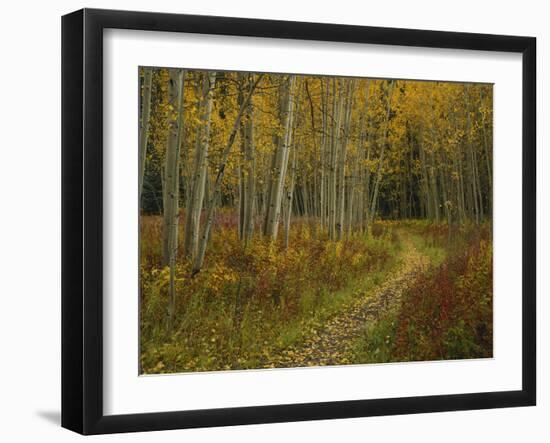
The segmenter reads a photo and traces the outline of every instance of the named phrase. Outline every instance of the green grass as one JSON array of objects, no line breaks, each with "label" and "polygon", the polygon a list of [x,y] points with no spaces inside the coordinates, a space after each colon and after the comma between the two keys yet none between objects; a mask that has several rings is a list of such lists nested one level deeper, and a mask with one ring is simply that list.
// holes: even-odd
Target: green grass
[{"label": "green grass", "polygon": [[[356,299],[371,294],[400,267],[406,250],[405,243],[411,244],[428,259],[433,270],[446,263],[450,254],[467,249],[468,242],[479,237],[479,227],[459,228],[451,243],[446,225],[418,221],[377,223],[373,228],[371,237],[358,235],[341,242],[329,242],[321,236],[310,233],[307,223],[296,223],[291,234],[291,248],[264,243],[258,238],[244,251],[230,226],[213,237],[208,264],[197,277],[191,278],[184,261],[178,269],[176,282],[177,296],[176,316],[173,329],[168,329],[166,324],[167,288],[167,269],[157,269],[159,249],[153,238],[158,234],[155,221],[149,220],[144,233],[142,270],[141,343],[141,364],[144,373],[164,373],[256,368],[278,366],[277,355],[287,348],[298,348],[329,322],[332,317],[344,312]],[[395,361],[393,346],[396,339],[398,312],[385,312],[377,323],[366,325],[363,336],[358,340],[349,360],[353,364]],[[457,345],[458,329],[450,328],[444,337],[450,347]]]},{"label": "green grass", "polygon": [[411,234],[409,238],[420,253],[428,257],[429,263],[433,266],[438,266],[443,263],[443,262],[447,256],[447,252],[445,248],[440,245],[432,244],[434,243],[428,241],[420,235],[416,234]]},{"label": "green grass", "polygon": [[363,278],[356,281],[348,287],[330,294],[328,293],[323,294],[320,299],[309,293],[304,294],[303,299],[303,308],[302,313],[311,315],[309,318],[305,315],[298,321],[293,322],[287,325],[283,326],[279,336],[276,340],[276,349],[283,349],[290,346],[295,346],[301,343],[306,338],[311,330],[319,327],[326,323],[327,320],[341,312],[345,311],[352,302],[359,296],[364,297],[377,288],[379,284],[383,281],[399,266],[400,260],[398,254],[395,254],[392,259],[388,262],[380,269]]},{"label": "green grass", "polygon": [[[397,324],[398,311],[387,311],[377,322],[366,325],[362,336],[357,342],[352,352],[352,358],[355,364],[385,363],[394,361],[392,350],[395,339]],[[428,258],[430,267],[436,267],[442,264],[447,256],[447,250],[428,236],[424,236],[410,229],[404,228],[399,230],[401,238],[406,238],[411,241],[417,250]]]},{"label": "green grass", "polygon": [[[274,271],[275,280],[268,279],[269,288],[259,293],[259,276],[238,268],[236,275],[241,275],[241,280],[224,283],[213,292],[203,288],[218,284],[216,270],[198,275],[206,281],[195,290],[188,284],[199,284],[194,280],[180,287],[190,295],[178,294],[181,302],[173,331],[167,330],[164,318],[166,270],[146,275],[148,282],[144,289],[146,296],[142,308],[141,362],[144,373],[162,373],[235,369],[247,369],[269,366],[271,356],[288,347],[297,346],[331,317],[343,311],[357,298],[375,289],[400,263],[400,245],[392,234],[392,228],[386,228],[375,237],[356,236],[347,240],[334,257],[334,245],[315,259],[323,268],[312,266],[317,262],[312,262],[306,267],[285,266],[285,257],[281,256],[272,266],[284,266],[281,272]],[[302,241],[302,252],[289,251],[287,262],[297,253],[306,254],[293,260],[295,264],[307,260],[309,244],[313,254],[319,243],[314,239]],[[359,272],[353,260],[368,263],[368,272]],[[323,277],[332,282],[325,272],[334,272],[335,283],[323,283]],[[226,258],[236,261],[232,266],[240,266],[235,254],[226,253]],[[375,261],[363,257],[361,251],[372,251]],[[282,293],[280,287],[287,291],[294,286],[298,292]],[[268,252],[259,249],[266,259],[270,264]],[[228,275],[224,270],[219,276]],[[335,289],[329,285],[340,286]],[[284,281],[276,281],[282,277]]]},{"label": "green grass", "polygon": [[371,324],[366,326],[363,335],[357,343],[352,352],[354,364],[379,363],[386,363],[392,361],[392,345],[394,341],[396,330],[396,316],[394,312],[380,319],[377,323]]},{"label": "green grass", "polygon": [[468,226],[450,240],[443,227],[434,227],[425,222],[417,223],[401,231],[429,261],[430,265],[427,271],[416,276],[402,296],[402,305],[395,310],[386,312],[376,323],[366,325],[362,335],[351,352],[354,363],[382,363],[386,362],[470,358],[479,358],[492,355],[492,289],[490,225]]}]

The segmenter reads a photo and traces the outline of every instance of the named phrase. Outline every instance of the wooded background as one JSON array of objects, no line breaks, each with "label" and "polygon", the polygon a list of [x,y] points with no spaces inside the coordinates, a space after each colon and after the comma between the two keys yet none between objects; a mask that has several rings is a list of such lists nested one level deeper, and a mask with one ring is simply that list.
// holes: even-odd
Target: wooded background
[{"label": "wooded background", "polygon": [[[142,214],[163,214],[163,263],[173,268],[178,255],[193,262],[193,274],[199,273],[203,266],[212,230],[220,220],[220,209],[232,210],[237,218],[237,234],[245,246],[253,236],[267,236],[288,246],[290,227],[294,217],[307,217],[316,232],[327,234],[329,240],[338,240],[356,233],[367,233],[374,218],[401,219],[421,218],[455,224],[470,220],[478,224],[492,215],[492,85],[424,81],[205,71],[145,67],[140,69],[140,92],[139,183]],[[183,239],[178,239],[178,224],[184,225]]]}]

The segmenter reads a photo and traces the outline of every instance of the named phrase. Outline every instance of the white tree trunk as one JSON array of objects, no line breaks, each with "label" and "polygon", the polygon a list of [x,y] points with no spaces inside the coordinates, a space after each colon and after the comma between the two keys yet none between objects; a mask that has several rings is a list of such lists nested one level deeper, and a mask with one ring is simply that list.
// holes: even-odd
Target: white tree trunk
[{"label": "white tree trunk", "polygon": [[203,205],[205,190],[206,177],[208,173],[208,162],[210,135],[211,117],[213,102],[213,91],[216,79],[216,72],[208,72],[203,79],[201,111],[200,120],[197,137],[197,141],[195,157],[194,174],[190,198],[186,216],[185,249],[185,254],[191,258],[195,258],[198,251],[200,224],[200,219]]},{"label": "white tree trunk", "polygon": [[285,230],[284,245],[287,249],[289,244],[290,227],[292,211],[294,191],[295,186],[296,166],[296,146],[294,145],[292,149],[292,160],[290,181],[286,195],[285,223],[284,222]]},{"label": "white tree trunk", "polygon": [[243,114],[256,88],[262,77],[260,74],[249,91],[247,96],[241,106],[235,121],[227,143],[222,154],[222,159],[218,171],[209,200],[206,207],[206,219],[197,255],[194,261],[192,275],[196,275],[202,268],[213,220],[216,203],[217,198],[219,194],[229,155],[237,134]]},{"label": "white tree trunk", "polygon": [[328,194],[329,200],[328,204],[329,210],[329,236],[331,240],[335,240],[337,233],[336,224],[338,219],[337,214],[337,170],[340,140],[341,136],[341,118],[343,103],[343,95],[340,87],[340,95],[337,106],[337,98],[338,90],[335,79],[333,79],[332,108],[331,141],[331,149],[329,185],[329,190]]},{"label": "white tree trunk", "polygon": [[139,201],[141,201],[141,196],[143,188],[143,184],[147,149],[150,115],[151,100],[152,80],[152,68],[146,67],[144,69],[144,76],[143,89],[141,113],[141,120],[139,136]]},{"label": "white tree trunk", "polygon": [[285,104],[286,105],[284,115],[284,137],[282,143],[279,144],[275,159],[271,190],[270,200],[267,208],[268,212],[265,234],[269,236],[274,240],[277,236],[278,227],[281,209],[281,204],[285,179],[288,160],[288,152],[291,141],[292,133],[292,124],[294,105],[294,93],[296,77],[292,75],[289,79],[288,99]]},{"label": "white tree trunk", "polygon": [[339,173],[338,181],[339,185],[338,208],[337,231],[337,238],[338,240],[342,239],[344,230],[345,210],[345,195],[346,183],[345,176],[347,153],[347,143],[349,136],[351,117],[351,113],[353,105],[353,97],[355,85],[354,79],[347,80],[347,85],[345,97],[345,110],[344,121],[342,126],[340,148],[338,175]]},{"label": "white tree trunk", "polygon": [[170,304],[169,309],[170,321],[172,320],[175,302],[175,289],[174,285],[176,260],[178,243],[179,199],[179,150],[181,139],[181,133],[183,125],[182,118],[183,110],[184,70],[170,70],[169,91],[169,99],[170,103],[176,111],[176,115],[170,123],[166,149],[165,168],[166,194],[164,211],[163,236],[163,243],[164,261],[170,268],[169,292]]},{"label": "white tree trunk", "polygon": [[373,195],[371,203],[370,213],[368,218],[369,222],[373,220],[376,212],[376,208],[381,177],[382,172],[382,168],[384,157],[385,147],[386,147],[389,128],[389,121],[391,106],[391,100],[395,83],[392,79],[389,84],[387,94],[387,107],[386,112],[384,134],[382,143],[375,184]]},{"label": "white tree trunk", "polygon": [[[239,168],[239,228],[239,236],[246,246],[252,236],[254,227],[254,218],[256,187],[256,165],[254,141],[253,106],[252,97],[247,104],[240,126],[241,151],[243,163]],[[243,105],[245,85],[247,90],[254,86],[253,75],[242,75],[241,80],[241,91],[239,94],[239,106]]]}]

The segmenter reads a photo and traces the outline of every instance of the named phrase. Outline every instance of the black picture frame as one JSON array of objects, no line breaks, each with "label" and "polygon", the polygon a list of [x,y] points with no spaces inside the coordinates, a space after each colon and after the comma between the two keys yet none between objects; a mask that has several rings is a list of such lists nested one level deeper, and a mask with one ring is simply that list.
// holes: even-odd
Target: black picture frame
[{"label": "black picture frame", "polygon": [[[524,406],[536,405],[536,38],[524,37],[401,29],[158,13],[83,9],[64,16],[62,20],[62,426],[83,434],[95,434],[310,420]],[[522,54],[523,77],[522,118],[523,198],[522,231],[522,389],[517,391],[491,392],[299,404],[289,404],[122,415],[103,415],[103,301],[102,297],[103,241],[103,30],[108,28],[324,41],[507,52]]]}]

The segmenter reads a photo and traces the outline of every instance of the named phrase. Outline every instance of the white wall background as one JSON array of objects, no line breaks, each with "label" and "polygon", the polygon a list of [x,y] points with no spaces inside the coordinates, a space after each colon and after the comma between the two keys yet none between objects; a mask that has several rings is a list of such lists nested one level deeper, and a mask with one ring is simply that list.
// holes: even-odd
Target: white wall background
[{"label": "white wall background", "polygon": [[[8,442],[31,441],[70,442],[84,439],[59,427],[60,395],[60,16],[82,7],[128,9],[366,25],[537,36],[538,40],[538,146],[541,155],[546,123],[550,118],[550,111],[543,112],[543,107],[550,106],[550,93],[541,85],[544,74],[549,75],[550,36],[544,2],[534,0],[485,2],[466,0],[446,3],[428,0],[360,2],[351,0],[303,2],[292,0],[273,0],[269,2],[242,0],[176,3],[165,0],[145,0],[80,1],[55,0],[48,2],[5,2],[2,9],[0,91],[0,274],[1,278],[0,341],[0,440]],[[95,437],[94,441],[164,442],[185,440],[206,442],[355,441],[463,442],[467,440],[509,442],[522,441],[545,442],[550,438],[550,383],[546,382],[550,369],[550,325],[543,321],[550,312],[550,304],[543,297],[550,289],[550,236],[539,227],[539,385],[538,407],[371,418],[120,435]],[[543,169],[550,174],[550,157],[539,155],[539,226],[550,222],[549,180],[542,177]]]}]

